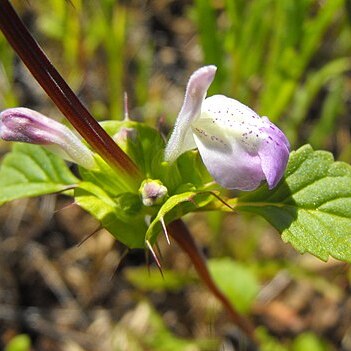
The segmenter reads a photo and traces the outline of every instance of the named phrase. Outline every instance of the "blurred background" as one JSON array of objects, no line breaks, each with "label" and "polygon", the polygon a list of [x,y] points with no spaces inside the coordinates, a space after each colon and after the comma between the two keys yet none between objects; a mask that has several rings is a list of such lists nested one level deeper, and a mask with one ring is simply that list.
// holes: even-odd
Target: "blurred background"
[{"label": "blurred background", "polygon": [[[157,0],[151,1],[73,0],[11,1],[26,24],[64,78],[98,120],[123,118],[123,93],[128,93],[130,117],[161,129],[166,134],[171,129],[182,103],[186,83],[192,71],[205,64],[217,64],[218,72],[208,94],[223,94],[241,101],[272,120],[287,134],[293,150],[306,143],[333,152],[336,159],[351,163],[350,123],[351,101],[351,0]],[[249,350],[223,309],[199,281],[187,258],[173,242],[170,247],[160,238],[164,279],[151,264],[148,270],[144,250],[133,250],[121,261],[125,249],[104,230],[99,230],[99,224],[65,197],[53,195],[40,198],[17,201],[0,207],[0,348],[10,351],[47,350],[99,350],[103,351],[146,350]],[[307,254],[301,255],[282,242],[279,235],[264,221],[254,216],[213,214],[188,215],[185,220],[206,255],[215,278],[237,309],[248,316],[257,327],[263,350],[291,350],[296,351],[351,350],[351,306],[349,265],[330,259],[326,264]],[[25,106],[62,121],[61,115],[0,35],[0,110],[16,106]],[[9,143],[1,142],[0,149],[2,155],[10,149]],[[96,231],[90,239],[77,246],[85,237]]]}]

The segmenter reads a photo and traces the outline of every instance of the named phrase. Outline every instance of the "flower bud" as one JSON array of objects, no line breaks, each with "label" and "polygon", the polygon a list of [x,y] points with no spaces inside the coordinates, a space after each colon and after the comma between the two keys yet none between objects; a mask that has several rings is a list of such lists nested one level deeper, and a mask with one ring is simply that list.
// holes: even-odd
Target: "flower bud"
[{"label": "flower bud", "polygon": [[84,167],[90,169],[94,167],[95,163],[92,152],[88,149],[72,131],[62,124],[35,111],[25,108],[11,108],[0,113],[0,138],[7,141],[15,141],[48,146],[54,146],[53,150],[61,154],[63,153],[63,157]]},{"label": "flower bud", "polygon": [[142,183],[139,189],[139,192],[141,195],[144,206],[151,206],[161,204],[166,197],[168,193],[168,192],[167,188],[163,185],[161,181],[157,180],[146,179]]}]

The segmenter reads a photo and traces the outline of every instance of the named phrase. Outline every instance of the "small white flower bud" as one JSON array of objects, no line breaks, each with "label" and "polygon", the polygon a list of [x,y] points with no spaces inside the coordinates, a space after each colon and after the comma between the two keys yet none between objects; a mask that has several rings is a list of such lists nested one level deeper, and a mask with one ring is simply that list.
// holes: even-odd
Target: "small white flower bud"
[{"label": "small white flower bud", "polygon": [[144,206],[151,206],[161,204],[163,201],[167,196],[168,192],[167,188],[163,185],[161,181],[157,180],[147,179],[142,182],[142,183],[139,189],[139,192],[141,196]]}]

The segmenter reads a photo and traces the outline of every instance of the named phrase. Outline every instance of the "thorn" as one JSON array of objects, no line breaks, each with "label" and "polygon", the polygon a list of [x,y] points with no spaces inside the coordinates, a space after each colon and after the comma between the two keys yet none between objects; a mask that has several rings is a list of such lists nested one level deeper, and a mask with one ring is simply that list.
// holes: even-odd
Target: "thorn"
[{"label": "thorn", "polygon": [[147,240],[145,241],[153,257],[160,272],[163,278],[163,276],[162,268],[160,262],[158,258],[149,241]]},{"label": "thorn", "polygon": [[73,201],[73,202],[67,205],[63,206],[63,207],[58,209],[54,211],[54,213],[58,213],[59,212],[70,208],[74,206],[79,206],[76,204],[77,203]]},{"label": "thorn", "polygon": [[[159,256],[162,261],[162,254],[159,246],[157,242],[157,240],[155,244],[157,252],[157,253]],[[159,269],[163,280],[165,280],[163,273],[161,269]]]},{"label": "thorn", "polygon": [[131,250],[127,247],[125,247],[125,248],[120,256],[119,260],[110,278],[110,281],[112,281],[112,280],[116,274],[121,264],[126,257],[127,255],[130,251]]},{"label": "thorn", "polygon": [[77,245],[77,247],[79,247],[95,234],[102,229],[102,226],[99,226],[98,228],[91,233],[89,234],[80,241]]},{"label": "thorn", "polygon": [[164,235],[165,233],[166,240],[168,244],[169,245],[170,245],[170,241],[167,230],[164,220],[163,216],[162,218],[161,216],[160,221],[163,229]]},{"label": "thorn", "polygon": [[69,4],[70,6],[71,4],[72,8],[76,10],[76,8],[73,3],[72,0],[66,0]]},{"label": "thorn", "polygon": [[213,191],[209,191],[209,193],[213,195],[215,197],[226,206],[232,210],[233,211],[235,211],[235,209],[231,206],[224,200],[218,195],[214,192]]},{"label": "thorn", "polygon": [[[233,211],[236,209],[231,206],[217,194],[213,191],[199,191],[201,192],[197,192],[197,194],[206,194],[208,193],[215,197],[222,203],[227,207]],[[192,196],[190,199],[189,197],[189,202],[192,202],[195,206],[199,207],[198,206],[194,200]]]},{"label": "thorn", "polygon": [[124,121],[128,121],[130,120],[129,115],[128,99],[128,95],[127,92],[124,92]]}]

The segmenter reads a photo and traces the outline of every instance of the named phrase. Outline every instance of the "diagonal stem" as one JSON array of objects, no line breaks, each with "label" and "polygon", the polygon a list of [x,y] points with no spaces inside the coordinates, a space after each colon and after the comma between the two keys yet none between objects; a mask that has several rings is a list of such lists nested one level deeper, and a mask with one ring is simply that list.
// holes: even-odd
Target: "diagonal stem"
[{"label": "diagonal stem", "polygon": [[190,232],[182,220],[179,219],[167,225],[170,235],[177,243],[188,255],[192,262],[199,276],[208,288],[218,299],[223,305],[226,310],[229,314],[233,322],[239,327],[255,342],[254,328],[251,322],[237,312],[224,294],[219,289],[213,280],[206,264],[206,260],[204,256],[197,246]]},{"label": "diagonal stem", "polygon": [[8,0],[0,0],[0,28],[10,44],[35,78],[53,101],[74,127],[94,150],[109,164],[116,169],[124,172],[130,175],[130,177],[140,180],[140,174],[139,170],[132,160],[123,152],[113,140],[101,127],[88,111],[55,68],[50,61],[39,45],[29,32],[21,20]]}]

